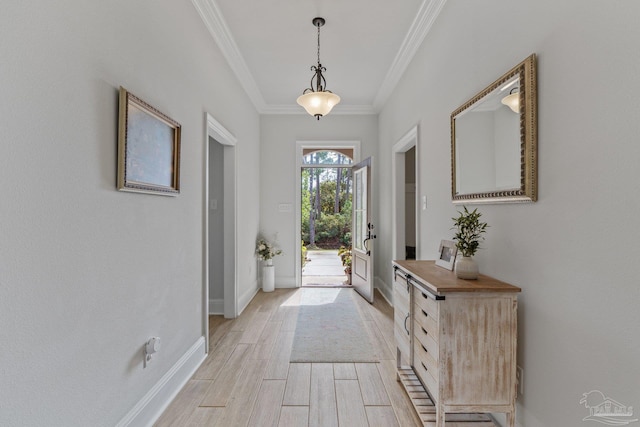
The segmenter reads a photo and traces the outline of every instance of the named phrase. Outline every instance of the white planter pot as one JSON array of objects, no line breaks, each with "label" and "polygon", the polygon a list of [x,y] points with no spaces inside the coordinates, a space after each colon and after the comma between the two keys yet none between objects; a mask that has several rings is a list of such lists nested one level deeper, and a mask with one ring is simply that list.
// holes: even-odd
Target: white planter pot
[{"label": "white planter pot", "polygon": [[263,292],[270,292],[274,291],[275,287],[275,267],[272,265],[262,265],[262,288]]},{"label": "white planter pot", "polygon": [[477,262],[471,257],[460,256],[456,259],[455,266],[455,272],[457,277],[461,279],[474,280],[478,278],[479,270]]}]

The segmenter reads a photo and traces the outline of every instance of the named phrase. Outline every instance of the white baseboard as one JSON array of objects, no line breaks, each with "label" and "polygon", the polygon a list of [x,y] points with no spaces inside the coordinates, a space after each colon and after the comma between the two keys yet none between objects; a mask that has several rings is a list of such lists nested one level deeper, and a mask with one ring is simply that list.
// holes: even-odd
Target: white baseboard
[{"label": "white baseboard", "polygon": [[258,287],[258,283],[256,280],[253,287],[251,287],[240,296],[238,302],[238,316],[241,314],[257,293],[259,289]]},{"label": "white baseboard", "polygon": [[115,426],[120,427],[152,426],[191,377],[206,358],[205,338],[201,336],[158,382]]},{"label": "white baseboard", "polygon": [[275,282],[275,287],[278,288],[296,288],[297,286],[296,278],[295,277],[287,276],[281,277],[283,276],[279,277],[276,277]]},{"label": "white baseboard", "polygon": [[209,299],[209,314],[212,315],[223,315],[224,313],[224,299]]},{"label": "white baseboard", "polygon": [[[507,425],[506,421],[506,417],[505,414],[501,413],[495,413],[489,414],[493,421],[496,425],[501,427]],[[516,421],[515,423],[515,427],[523,427]]]},{"label": "white baseboard", "polygon": [[376,276],[374,281],[375,285],[375,286],[380,292],[387,302],[392,306],[393,306],[392,297],[392,288],[386,284],[383,280]]}]

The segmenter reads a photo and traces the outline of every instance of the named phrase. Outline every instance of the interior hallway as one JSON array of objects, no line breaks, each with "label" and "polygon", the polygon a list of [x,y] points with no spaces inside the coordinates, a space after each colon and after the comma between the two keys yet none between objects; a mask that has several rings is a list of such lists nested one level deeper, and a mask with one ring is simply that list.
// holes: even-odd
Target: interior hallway
[{"label": "interior hallway", "polygon": [[[210,316],[210,352],[208,357],[157,422],[156,426],[347,426],[413,427],[421,425],[404,390],[396,378],[393,326],[393,310],[378,292],[375,304],[371,305],[361,298],[356,298],[358,311],[380,357],[380,363],[290,363],[289,359],[297,320],[301,292],[313,292],[313,289],[278,289],[271,293],[259,292],[238,319],[229,320],[218,316]],[[482,427],[493,426],[492,422],[447,422],[447,427]]]}]

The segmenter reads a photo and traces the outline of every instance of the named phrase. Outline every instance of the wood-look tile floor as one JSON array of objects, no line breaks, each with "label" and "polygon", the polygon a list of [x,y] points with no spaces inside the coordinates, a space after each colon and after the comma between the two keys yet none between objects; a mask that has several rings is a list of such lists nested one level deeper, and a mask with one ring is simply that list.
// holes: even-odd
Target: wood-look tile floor
[{"label": "wood-look tile floor", "polygon": [[[288,427],[307,426],[369,427],[417,426],[421,424],[401,384],[396,380],[395,349],[393,334],[393,310],[380,294],[376,293],[376,301],[372,306],[359,297],[357,306],[369,334],[381,357],[380,363],[289,363],[301,292],[313,291],[306,289],[279,289],[271,293],[259,292],[239,317],[230,321],[220,316],[210,316],[210,353],[199,369],[179,393],[155,425],[159,427],[170,426],[284,426]],[[447,423],[447,427],[484,427],[486,423]]]}]

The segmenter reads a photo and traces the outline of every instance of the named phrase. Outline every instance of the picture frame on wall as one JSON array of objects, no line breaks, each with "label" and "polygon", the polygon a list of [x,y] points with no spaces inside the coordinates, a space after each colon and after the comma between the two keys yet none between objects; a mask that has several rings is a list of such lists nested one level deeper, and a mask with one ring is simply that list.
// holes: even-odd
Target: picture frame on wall
[{"label": "picture frame on wall", "polygon": [[438,254],[438,259],[434,262],[439,266],[445,268],[449,270],[453,270],[456,257],[457,253],[457,248],[455,242],[447,240],[441,240],[439,247]]},{"label": "picture frame on wall", "polygon": [[180,192],[180,159],[181,125],[177,122],[120,86],[119,95],[119,119],[117,185],[118,191],[126,191],[173,196],[177,196]]}]

